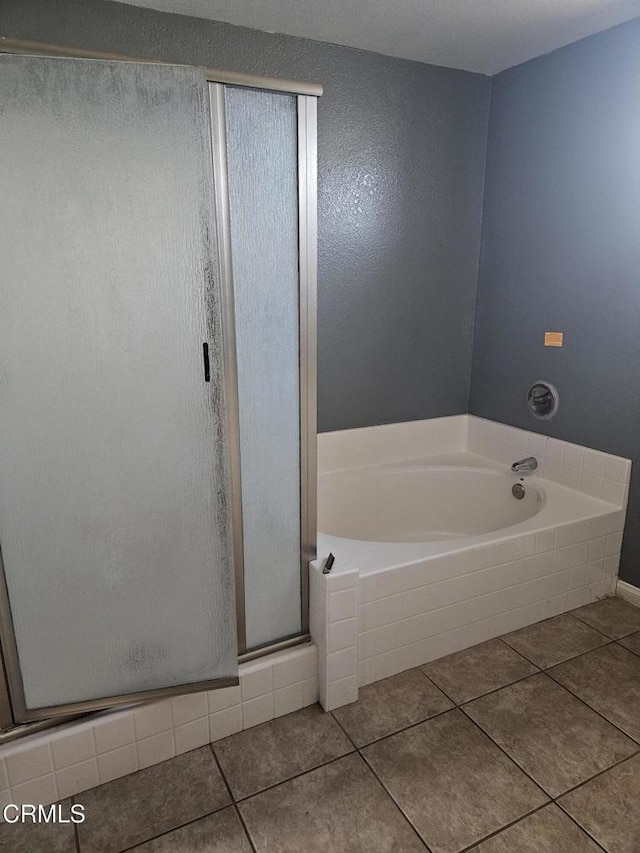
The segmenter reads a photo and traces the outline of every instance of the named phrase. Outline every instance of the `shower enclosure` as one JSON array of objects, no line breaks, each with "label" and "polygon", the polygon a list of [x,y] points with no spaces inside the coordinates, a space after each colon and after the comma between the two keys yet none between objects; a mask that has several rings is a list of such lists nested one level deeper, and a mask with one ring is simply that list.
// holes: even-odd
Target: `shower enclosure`
[{"label": "shower enclosure", "polygon": [[4,260],[0,302],[0,637],[7,683],[0,683],[0,724],[2,728],[154,697],[236,684],[238,659],[303,639],[308,628],[306,570],[315,553],[315,298],[316,87],[158,63],[5,54],[0,56],[0,150],[0,255]]}]

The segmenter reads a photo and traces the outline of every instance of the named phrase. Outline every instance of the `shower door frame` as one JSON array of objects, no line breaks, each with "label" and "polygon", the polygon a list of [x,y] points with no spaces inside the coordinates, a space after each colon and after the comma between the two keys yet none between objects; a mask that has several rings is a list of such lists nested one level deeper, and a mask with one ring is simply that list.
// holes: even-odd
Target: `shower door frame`
[{"label": "shower door frame", "polygon": [[209,78],[210,106],[220,281],[221,285],[225,363],[225,394],[227,402],[231,468],[231,493],[239,656],[242,662],[308,639],[309,611],[308,568],[316,556],[317,521],[317,258],[317,97],[293,92],[297,98],[298,172],[299,383],[300,399],[300,517],[301,551],[300,559],[301,633],[247,651],[245,609],[238,385],[235,334],[235,321],[228,178],[225,106],[225,83]]},{"label": "shower door frame", "polygon": [[[239,662],[244,662],[309,641],[309,563],[316,558],[317,522],[317,142],[317,100],[322,94],[322,85],[209,68],[204,71],[210,90],[214,194],[223,325],[224,386],[229,447],[232,529]],[[226,138],[224,118],[224,89],[226,85],[297,95],[298,183],[300,442],[301,553],[300,560],[301,632],[247,651],[242,543],[242,497],[240,475],[238,399],[226,153]],[[22,683],[14,636],[12,642],[0,644],[0,744],[94,712],[98,703],[92,700],[74,703],[67,715],[20,721],[26,710],[19,701],[23,691],[11,691],[8,685]],[[0,53],[175,65],[181,63],[0,37]],[[148,691],[151,700],[202,690],[203,684],[195,683],[178,688],[170,687]],[[0,619],[8,626],[12,625],[11,615],[0,551],[0,576],[4,594],[0,596]],[[110,697],[109,707],[116,707],[145,697],[142,693]],[[215,686],[224,687],[223,678]],[[229,679],[229,684],[237,684],[237,679]],[[100,701],[98,711],[106,707]]]}]

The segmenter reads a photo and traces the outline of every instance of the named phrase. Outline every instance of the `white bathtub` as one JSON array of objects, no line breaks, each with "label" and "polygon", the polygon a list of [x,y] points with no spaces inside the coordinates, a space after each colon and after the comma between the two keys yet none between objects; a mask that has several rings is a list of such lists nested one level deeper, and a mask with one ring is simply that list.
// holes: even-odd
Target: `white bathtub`
[{"label": "white bathtub", "polygon": [[[420,461],[409,461],[324,473],[319,476],[318,505],[319,553],[333,552],[343,562],[358,567],[361,574],[386,570],[416,561],[486,545],[614,513],[619,507],[531,474],[514,474],[506,466],[464,451],[430,457]],[[512,488],[517,482],[525,488],[525,496],[520,501],[513,496]]]},{"label": "white bathtub", "polygon": [[[428,421],[344,431],[319,436],[318,558],[310,570],[311,633],[319,649],[319,686],[322,705],[328,710],[355,700],[360,686],[582,605],[615,591],[630,475],[630,461],[466,415]],[[513,475],[508,464],[533,454],[541,463],[536,473]],[[525,487],[525,498],[516,501],[510,489],[518,482]],[[329,552],[337,558],[329,575],[322,571]]]}]

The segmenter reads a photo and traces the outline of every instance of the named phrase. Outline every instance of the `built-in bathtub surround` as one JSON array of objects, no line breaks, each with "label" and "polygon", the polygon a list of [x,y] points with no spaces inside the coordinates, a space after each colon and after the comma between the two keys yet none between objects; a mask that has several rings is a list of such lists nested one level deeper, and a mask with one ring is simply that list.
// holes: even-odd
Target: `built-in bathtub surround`
[{"label": "built-in bathtub surround", "polygon": [[240,665],[240,686],[180,696],[158,702],[95,715],[84,721],[70,723],[0,748],[0,812],[6,804],[38,803],[48,804],[142,769],[315,703],[318,698],[317,649],[312,643]]},{"label": "built-in bathtub surround", "polygon": [[[310,571],[311,632],[319,650],[319,694],[324,708],[333,709],[356,699],[358,687],[516,629],[572,609],[615,592],[630,473],[630,461],[469,415],[319,435],[319,554]],[[438,510],[439,527],[431,534],[415,535],[415,518],[407,522],[404,542],[402,530],[367,539],[350,537],[347,506],[341,507],[338,536],[323,528],[323,520],[331,527],[332,506],[323,506],[323,499],[338,501],[339,491],[330,489],[332,481],[350,485],[354,530],[366,528],[357,508],[375,488],[387,488],[391,481],[401,488],[403,477],[412,490],[418,477],[421,485],[415,493],[426,512]],[[495,492],[496,482],[508,496],[512,484],[521,483],[536,502],[525,511],[516,509],[506,522],[486,523],[487,504],[502,510],[488,488],[477,500],[477,512],[466,500],[464,484],[458,497],[442,484],[448,470],[452,479],[475,486],[484,478]],[[535,455],[539,469],[530,473],[511,473],[511,462]],[[337,557],[330,575],[321,572],[329,550]],[[358,481],[363,484],[361,503],[353,499]],[[439,492],[420,491],[430,478]],[[442,513],[438,501],[449,506],[449,520]]]}]

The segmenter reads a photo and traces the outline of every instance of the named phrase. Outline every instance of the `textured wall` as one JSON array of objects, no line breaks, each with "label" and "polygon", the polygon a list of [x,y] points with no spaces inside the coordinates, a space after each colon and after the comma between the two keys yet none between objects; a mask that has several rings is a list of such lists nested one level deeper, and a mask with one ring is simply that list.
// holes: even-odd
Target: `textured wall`
[{"label": "textured wall", "polygon": [[380,55],[96,0],[4,0],[0,5],[0,35],[321,82],[326,91],[319,105],[319,428],[326,430],[461,413],[467,408],[490,81],[487,77],[384,57]]},{"label": "textured wall", "polygon": [[[636,20],[505,72],[494,78],[490,123],[470,412],[634,459],[630,506],[624,541],[621,572],[624,579],[640,585],[640,532],[637,521],[640,504],[640,105],[639,88],[640,20]],[[562,399],[558,415],[550,422],[538,422],[526,412],[527,386],[540,377],[557,385]],[[561,349],[543,348],[543,331],[564,330],[565,346]]]}]

